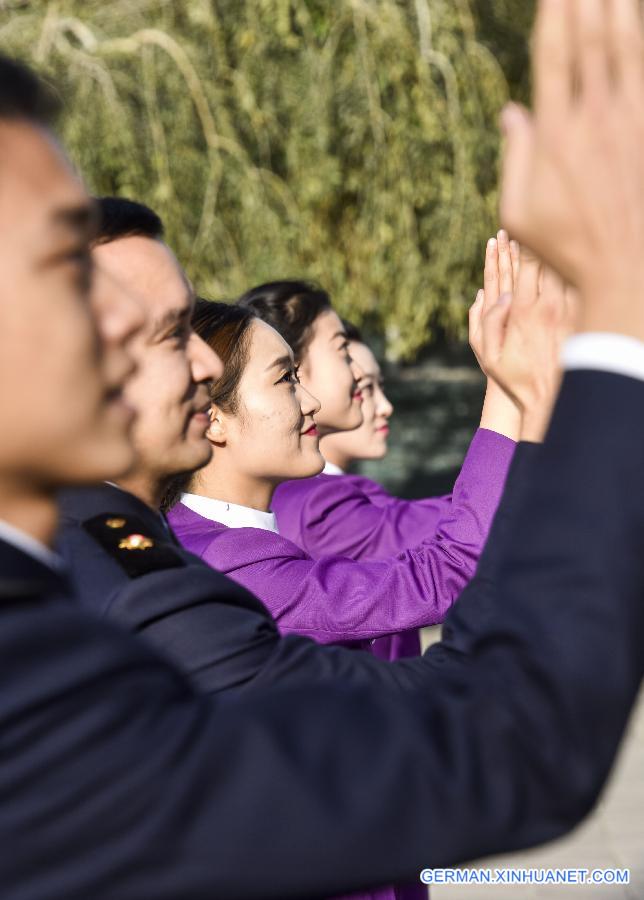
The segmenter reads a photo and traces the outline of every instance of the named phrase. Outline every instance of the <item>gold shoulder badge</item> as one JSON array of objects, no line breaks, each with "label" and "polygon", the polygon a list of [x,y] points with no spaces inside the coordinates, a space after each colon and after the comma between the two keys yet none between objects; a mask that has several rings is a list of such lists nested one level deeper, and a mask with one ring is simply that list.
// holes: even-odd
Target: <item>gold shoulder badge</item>
[{"label": "gold shoulder badge", "polygon": [[[134,513],[117,510],[106,509],[98,515],[83,521],[82,526],[87,533],[125,574],[128,579],[135,579],[163,570],[185,567],[187,563],[178,545],[174,545],[170,534],[163,528],[160,520],[152,519],[152,515],[138,516]],[[118,578],[118,572],[113,571],[109,577]]]},{"label": "gold shoulder badge", "polygon": [[120,541],[118,545],[119,549],[131,551],[136,550],[145,550],[153,547],[155,542],[151,539],[141,534],[131,534]]}]

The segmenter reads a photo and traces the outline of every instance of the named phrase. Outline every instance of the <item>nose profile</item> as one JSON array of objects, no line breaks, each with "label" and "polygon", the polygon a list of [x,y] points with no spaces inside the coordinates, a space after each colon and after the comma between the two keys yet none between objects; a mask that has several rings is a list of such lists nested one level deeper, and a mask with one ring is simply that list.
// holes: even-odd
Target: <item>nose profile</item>
[{"label": "nose profile", "polygon": [[300,395],[300,403],[301,411],[303,416],[313,416],[320,412],[321,406],[320,401],[316,398],[300,383],[298,386],[298,390]]},{"label": "nose profile", "polygon": [[188,354],[190,362],[193,380],[198,383],[218,380],[223,374],[224,367],[221,359],[196,332],[192,331],[188,345]]},{"label": "nose profile", "polygon": [[384,418],[388,419],[392,416],[394,409],[392,403],[385,394],[383,388],[378,386],[376,389],[376,413]]},{"label": "nose profile", "polygon": [[358,383],[365,377],[365,371],[360,365],[354,358],[353,356],[349,356],[349,363],[352,374],[355,382]]}]

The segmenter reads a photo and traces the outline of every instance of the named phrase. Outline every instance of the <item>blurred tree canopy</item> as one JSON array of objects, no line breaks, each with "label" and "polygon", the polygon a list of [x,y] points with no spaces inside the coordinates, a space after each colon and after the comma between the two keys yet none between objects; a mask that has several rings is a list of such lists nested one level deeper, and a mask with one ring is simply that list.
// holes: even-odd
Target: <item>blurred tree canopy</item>
[{"label": "blurred tree canopy", "polygon": [[94,192],[125,195],[152,205],[165,219],[168,239],[202,295],[231,298],[261,280],[302,276],[319,281],[332,295],[339,311],[383,335],[390,359],[410,359],[438,331],[461,335],[480,272],[483,244],[497,226],[498,112],[510,94],[524,100],[528,90],[527,37],[533,12],[532,0],[174,0],[1,0],[0,5],[0,47],[31,62],[60,88],[66,106],[61,135]]}]

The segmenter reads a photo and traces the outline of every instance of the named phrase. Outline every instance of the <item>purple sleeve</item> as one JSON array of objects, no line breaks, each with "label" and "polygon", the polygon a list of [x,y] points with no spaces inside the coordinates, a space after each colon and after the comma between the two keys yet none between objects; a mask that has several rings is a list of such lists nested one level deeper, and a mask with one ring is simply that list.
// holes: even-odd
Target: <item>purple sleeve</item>
[{"label": "purple sleeve", "polygon": [[[403,499],[390,494],[384,487],[377,482],[364,476],[346,474],[345,478],[352,480],[354,490],[362,492],[374,506],[388,508],[388,517],[397,519],[399,529],[409,534],[409,540],[414,541],[414,534],[418,535],[418,523],[422,523],[422,527],[425,533],[434,527],[443,513],[452,501],[452,494],[433,497],[413,499]],[[408,547],[400,546],[397,552]]]},{"label": "purple sleeve", "polygon": [[[300,546],[315,559],[332,554],[340,554],[355,560],[387,558],[418,545],[422,540],[439,535],[447,519],[450,533],[458,535],[466,533],[468,543],[474,539],[478,544],[478,553],[483,546],[500,497],[516,443],[493,431],[479,429],[473,438],[451,496],[417,501],[385,500],[389,496],[383,489],[380,494],[372,489],[366,490],[362,479],[349,476],[327,476],[286,483],[277,489],[273,503],[281,534]],[[464,517],[466,528],[454,523],[454,516]]]},{"label": "purple sleeve", "polygon": [[186,540],[179,527],[176,533],[187,547],[214,567],[254,592],[269,608],[283,633],[296,633],[311,637],[322,643],[368,640],[441,622],[473,574],[484,539],[483,528],[489,524],[479,512],[468,511],[469,497],[464,492],[458,503],[455,499],[449,514],[442,519],[432,536],[417,547],[385,560],[355,561],[336,555],[314,560],[293,543],[274,533],[252,528],[236,529],[215,526],[203,535],[199,545]]},{"label": "purple sleeve", "polygon": [[381,484],[367,477],[358,475],[345,476],[353,480],[354,486],[363,492],[373,504],[384,507],[393,506],[405,511],[407,507],[422,507],[425,511],[425,522],[431,521],[438,518],[445,506],[451,503],[452,498],[451,494],[441,496],[409,500],[397,497],[388,492]]}]

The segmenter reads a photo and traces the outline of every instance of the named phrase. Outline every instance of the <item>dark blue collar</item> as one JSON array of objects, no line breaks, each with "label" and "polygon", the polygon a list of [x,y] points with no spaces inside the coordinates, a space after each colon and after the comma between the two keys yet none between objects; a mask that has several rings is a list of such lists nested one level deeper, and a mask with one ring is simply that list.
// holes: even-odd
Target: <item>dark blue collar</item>
[{"label": "dark blue collar", "polygon": [[55,570],[16,546],[7,541],[0,539],[0,596],[21,597],[57,593],[69,593],[69,588],[64,573]]},{"label": "dark blue collar", "polygon": [[161,512],[155,511],[133,494],[114,485],[103,483],[95,486],[65,489],[59,493],[58,498],[61,521],[66,522],[82,522],[99,515],[115,514],[135,516],[144,522],[148,530],[154,535],[175,541],[175,537]]}]

